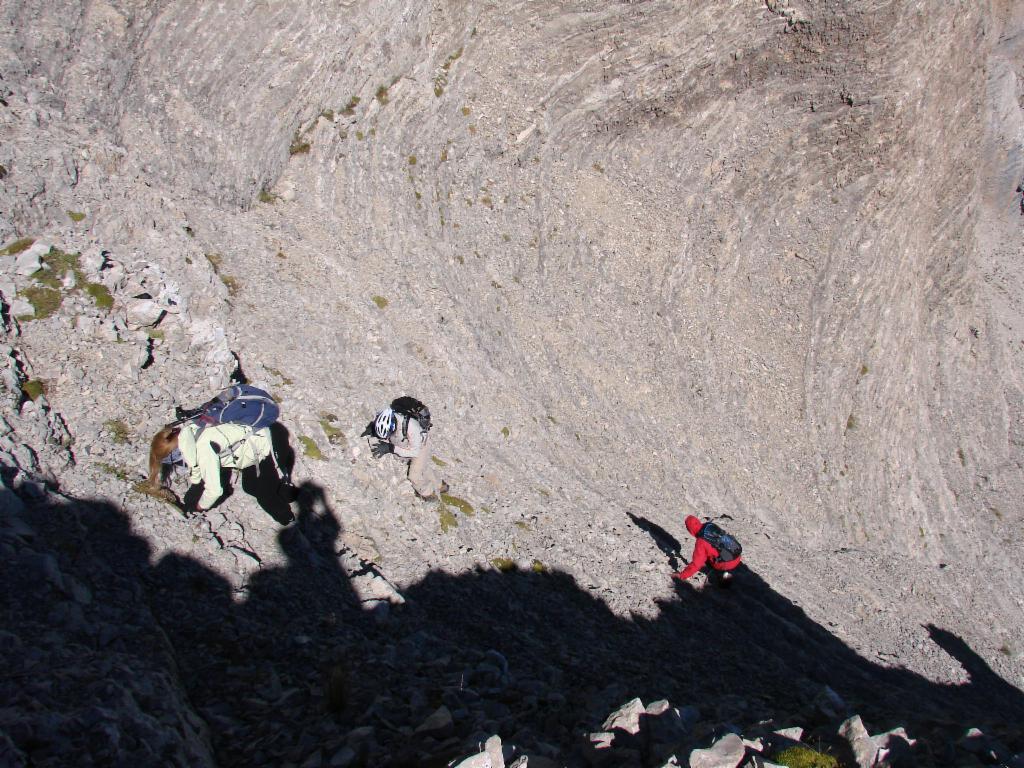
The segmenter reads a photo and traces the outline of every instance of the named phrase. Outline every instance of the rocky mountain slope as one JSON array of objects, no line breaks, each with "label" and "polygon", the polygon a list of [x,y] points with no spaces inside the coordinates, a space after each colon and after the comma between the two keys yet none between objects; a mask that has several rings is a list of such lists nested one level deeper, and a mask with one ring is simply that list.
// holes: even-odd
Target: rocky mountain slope
[{"label": "rocky mountain slope", "polygon": [[[5,604],[3,755],[15,765],[165,761],[170,764],[422,765],[464,760],[492,736],[487,761],[534,764],[758,764],[782,751],[788,726],[852,764],[905,760],[933,766],[1009,760],[1022,749],[1022,658],[1022,197],[1024,174],[1024,12],[1011,2],[726,1],[691,9],[675,3],[236,3],[0,1],[0,293],[3,297],[2,471]],[[291,509],[272,496],[236,491],[209,514],[188,517],[140,489],[150,436],[181,406],[202,403],[238,373],[272,391],[281,404],[301,496]],[[407,392],[431,405],[436,467],[452,488],[441,502],[418,501],[393,457],[374,461],[360,432],[378,407]],[[684,514],[718,518],[741,539],[750,573],[730,592],[668,579],[689,551]],[[912,759],[885,733],[902,725]]]}]

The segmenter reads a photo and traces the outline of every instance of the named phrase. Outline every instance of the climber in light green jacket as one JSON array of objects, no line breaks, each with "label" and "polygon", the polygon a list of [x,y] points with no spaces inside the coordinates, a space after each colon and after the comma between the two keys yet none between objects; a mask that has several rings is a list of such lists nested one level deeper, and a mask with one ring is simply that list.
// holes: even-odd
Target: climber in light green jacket
[{"label": "climber in light green jacket", "polygon": [[197,507],[201,512],[211,508],[223,494],[221,467],[240,470],[257,465],[271,454],[272,446],[270,428],[265,428],[255,431],[243,425],[228,423],[205,427],[192,423],[182,427],[178,437],[178,448],[184,461],[188,467],[190,484],[203,483],[203,492],[197,503]]}]

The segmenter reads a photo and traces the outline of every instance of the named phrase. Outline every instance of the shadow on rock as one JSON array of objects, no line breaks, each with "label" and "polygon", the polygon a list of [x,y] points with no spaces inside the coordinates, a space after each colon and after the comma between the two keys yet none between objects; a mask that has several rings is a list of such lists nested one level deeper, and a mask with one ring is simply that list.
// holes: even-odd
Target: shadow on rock
[{"label": "shadow on rock", "polygon": [[[937,685],[907,670],[885,668],[861,657],[748,569],[734,589],[725,591],[678,585],[656,619],[619,617],[565,573],[479,571],[455,575],[435,571],[403,592],[407,602],[384,614],[368,611],[354,584],[357,573],[342,566],[341,524],[322,487],[308,481],[299,488],[296,522],[277,534],[286,564],[258,571],[240,591],[203,562],[173,553],[153,563],[149,546],[131,532],[127,515],[108,503],[75,501],[27,506],[1,529],[5,551],[1,572],[10,598],[3,607],[3,694],[11,705],[0,720],[9,753],[40,764],[57,754],[75,754],[79,763],[132,760],[135,764],[204,765],[441,765],[495,734],[531,753],[577,765],[587,760],[583,734],[601,731],[609,714],[634,697],[688,706],[670,715],[648,713],[630,748],[641,765],[653,760],[651,732],[685,750],[709,743],[718,723],[835,723],[853,709],[877,727],[931,723],[988,727],[1019,751],[1024,695],[989,669],[958,637],[932,627],[932,639],[965,665],[972,678],[966,685]],[[937,751],[919,751],[923,764],[942,764]]]}]

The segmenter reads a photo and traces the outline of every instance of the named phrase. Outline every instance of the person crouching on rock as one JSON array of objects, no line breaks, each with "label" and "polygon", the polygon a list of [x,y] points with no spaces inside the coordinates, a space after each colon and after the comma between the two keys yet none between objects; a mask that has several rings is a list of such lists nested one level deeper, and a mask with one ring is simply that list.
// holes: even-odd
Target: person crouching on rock
[{"label": "person crouching on rock", "polygon": [[690,515],[685,518],[685,525],[690,534],[695,537],[695,544],[689,565],[681,571],[672,574],[672,578],[685,581],[709,565],[712,573],[720,586],[726,587],[730,586],[736,569],[741,563],[742,548],[737,540],[714,523],[709,521],[702,524],[697,517]]},{"label": "person crouching on rock", "polygon": [[373,456],[378,459],[389,453],[408,461],[408,477],[417,496],[424,501],[435,501],[439,493],[447,493],[448,487],[444,481],[439,482],[431,464],[431,448],[428,440],[431,423],[429,411],[420,401],[408,396],[395,399],[389,406],[380,410],[362,435],[374,435],[379,441],[370,448]]},{"label": "person crouching on rock", "polygon": [[171,493],[161,485],[161,464],[180,461],[187,467],[189,484],[194,488],[201,483],[202,493],[193,507],[200,512],[210,509],[225,494],[221,476],[222,468],[242,470],[257,466],[272,453],[272,444],[269,429],[252,430],[239,424],[227,423],[206,427],[193,423],[162,428],[151,443],[148,483],[154,492],[166,494]]}]

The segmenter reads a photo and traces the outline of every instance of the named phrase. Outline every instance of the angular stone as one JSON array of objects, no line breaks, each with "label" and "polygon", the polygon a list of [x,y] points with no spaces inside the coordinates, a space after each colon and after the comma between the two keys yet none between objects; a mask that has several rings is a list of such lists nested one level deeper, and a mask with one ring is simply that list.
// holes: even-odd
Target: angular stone
[{"label": "angular stone", "polygon": [[127,299],[126,304],[126,314],[125,318],[127,326],[133,330],[156,325],[164,314],[164,310],[157,302],[150,299]]},{"label": "angular stone", "polygon": [[606,732],[615,729],[620,729],[634,735],[639,732],[640,727],[639,722],[640,715],[646,711],[640,698],[636,698],[623,705],[605,720],[602,727]]},{"label": "angular stone", "polygon": [[689,768],[736,768],[744,758],[745,750],[742,739],[736,734],[729,734],[713,744],[710,748],[694,750],[689,757]]},{"label": "angular stone", "polygon": [[857,764],[858,768],[872,768],[877,752],[877,746],[869,735],[859,715],[853,715],[840,725],[837,732],[850,746]]}]

